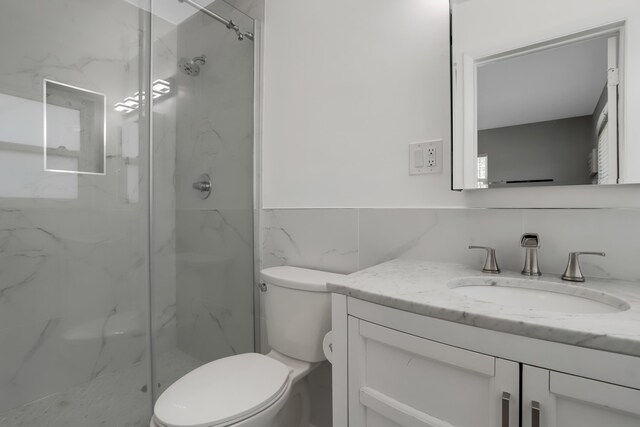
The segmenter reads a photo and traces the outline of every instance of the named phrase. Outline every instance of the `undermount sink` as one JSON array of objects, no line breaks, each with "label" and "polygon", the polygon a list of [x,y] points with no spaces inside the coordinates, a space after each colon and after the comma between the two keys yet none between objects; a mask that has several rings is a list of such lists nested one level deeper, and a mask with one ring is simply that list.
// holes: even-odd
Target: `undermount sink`
[{"label": "undermount sink", "polygon": [[489,277],[470,277],[451,280],[447,285],[455,293],[478,301],[489,302],[522,310],[588,314],[603,313],[613,313],[627,310],[630,306],[625,301],[611,295],[583,287],[566,284],[562,284],[532,279],[501,278]]}]

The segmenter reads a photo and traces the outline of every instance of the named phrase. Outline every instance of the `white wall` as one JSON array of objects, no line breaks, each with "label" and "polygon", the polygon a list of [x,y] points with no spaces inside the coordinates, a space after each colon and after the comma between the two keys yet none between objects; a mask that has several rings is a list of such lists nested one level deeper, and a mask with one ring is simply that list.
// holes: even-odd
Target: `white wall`
[{"label": "white wall", "polygon": [[[570,207],[640,207],[640,186],[528,188],[479,190],[460,193],[450,191],[449,125],[450,107],[449,85],[448,0],[362,0],[310,2],[279,0],[266,3],[265,19],[263,152],[262,173],[263,208],[299,207]],[[408,142],[438,138],[445,139],[444,174],[412,177],[407,174]]]},{"label": "white wall", "polygon": [[[317,1],[279,0],[267,2],[265,16],[263,161],[263,198],[265,207],[404,206],[460,205],[463,197],[449,191],[449,113],[448,0],[337,0]],[[445,140],[444,173],[440,175],[409,177],[408,172],[408,142],[440,138]]]}]

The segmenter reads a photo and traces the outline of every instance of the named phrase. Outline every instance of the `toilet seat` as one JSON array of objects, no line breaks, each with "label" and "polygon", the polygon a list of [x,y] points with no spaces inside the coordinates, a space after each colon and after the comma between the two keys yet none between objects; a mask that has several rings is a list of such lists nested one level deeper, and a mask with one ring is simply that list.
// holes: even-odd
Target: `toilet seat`
[{"label": "toilet seat", "polygon": [[258,413],[271,406],[286,394],[290,385],[290,368],[281,362],[257,353],[247,353],[213,361],[192,371],[166,389],[155,403],[154,414],[155,421],[161,426],[172,427],[220,427],[231,425]]}]

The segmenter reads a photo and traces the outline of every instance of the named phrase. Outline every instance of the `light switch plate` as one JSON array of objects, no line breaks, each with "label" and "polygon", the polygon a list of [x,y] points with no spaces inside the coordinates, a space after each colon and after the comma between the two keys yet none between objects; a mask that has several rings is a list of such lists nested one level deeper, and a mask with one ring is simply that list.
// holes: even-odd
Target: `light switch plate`
[{"label": "light switch plate", "polygon": [[409,174],[412,175],[435,174],[442,174],[443,152],[443,139],[420,142],[414,142],[409,144]]}]

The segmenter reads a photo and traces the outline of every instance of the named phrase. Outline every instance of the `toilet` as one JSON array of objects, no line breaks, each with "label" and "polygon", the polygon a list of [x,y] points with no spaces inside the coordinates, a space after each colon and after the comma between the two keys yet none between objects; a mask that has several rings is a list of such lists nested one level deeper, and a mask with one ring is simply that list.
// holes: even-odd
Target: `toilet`
[{"label": "toilet", "polygon": [[323,339],[331,328],[331,298],[326,286],[327,282],[344,277],[343,275],[287,266],[264,269],[261,273],[264,295],[267,341],[272,350],[266,355],[251,353],[235,355],[208,363],[190,372],[167,388],[158,399],[155,405],[150,427],[309,427],[309,391],[305,377],[326,358],[323,349]]}]

